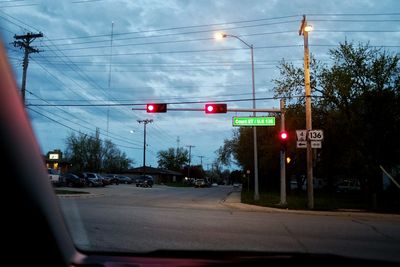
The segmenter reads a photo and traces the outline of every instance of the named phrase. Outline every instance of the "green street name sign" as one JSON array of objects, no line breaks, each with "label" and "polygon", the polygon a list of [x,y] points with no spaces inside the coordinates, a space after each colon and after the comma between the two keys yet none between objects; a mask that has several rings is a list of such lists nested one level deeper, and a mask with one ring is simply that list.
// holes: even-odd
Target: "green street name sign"
[{"label": "green street name sign", "polygon": [[238,127],[245,126],[275,126],[275,117],[234,117],[232,118],[233,126],[240,126]]}]

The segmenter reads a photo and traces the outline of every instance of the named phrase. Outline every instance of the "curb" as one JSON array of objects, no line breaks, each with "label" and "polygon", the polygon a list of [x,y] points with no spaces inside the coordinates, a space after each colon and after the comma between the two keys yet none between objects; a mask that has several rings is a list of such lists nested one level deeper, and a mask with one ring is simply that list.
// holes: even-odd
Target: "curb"
[{"label": "curb", "polygon": [[348,210],[328,211],[306,210],[292,210],[287,208],[285,209],[271,207],[267,207],[242,203],[241,203],[239,197],[239,201],[235,200],[232,193],[241,193],[237,191],[231,191],[220,203],[226,206],[240,211],[255,212],[274,212],[298,214],[308,215],[331,216],[349,216],[347,217],[356,216],[360,216],[378,218],[384,219],[386,218],[395,219],[400,221],[400,214],[375,213],[361,210]]},{"label": "curb", "polygon": [[59,198],[90,198],[104,196],[104,194],[94,194],[91,193],[87,194],[62,194],[56,196]]}]

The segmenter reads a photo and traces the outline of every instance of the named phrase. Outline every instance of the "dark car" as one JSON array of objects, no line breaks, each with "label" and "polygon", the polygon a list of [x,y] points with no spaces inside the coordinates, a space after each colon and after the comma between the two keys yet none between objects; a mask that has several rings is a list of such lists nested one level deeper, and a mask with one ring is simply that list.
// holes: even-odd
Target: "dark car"
[{"label": "dark car", "polygon": [[117,175],[113,174],[108,174],[104,176],[103,177],[107,179],[108,179],[110,184],[114,184],[118,185],[120,182],[120,180]]},{"label": "dark car", "polygon": [[62,176],[62,180],[64,184],[65,185],[69,187],[82,187],[86,185],[85,179],[83,177],[79,177],[78,175],[71,173],[67,173],[63,175]]},{"label": "dark car", "polygon": [[117,178],[119,181],[119,183],[124,184],[132,184],[133,182],[133,181],[130,177],[118,175]]},{"label": "dark car", "polygon": [[92,187],[97,187],[104,186],[104,184],[101,177],[96,173],[89,173],[86,172],[82,173],[76,174],[80,177],[84,179],[87,186]]},{"label": "dark car", "polygon": [[142,175],[137,178],[136,179],[136,187],[152,187],[154,183],[153,177],[149,175]]}]

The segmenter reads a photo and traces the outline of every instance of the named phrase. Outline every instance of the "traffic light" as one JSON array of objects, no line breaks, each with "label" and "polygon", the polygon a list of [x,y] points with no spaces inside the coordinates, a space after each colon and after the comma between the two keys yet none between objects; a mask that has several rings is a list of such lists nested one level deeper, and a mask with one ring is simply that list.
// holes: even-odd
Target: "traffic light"
[{"label": "traffic light", "polygon": [[282,151],[283,150],[286,150],[287,143],[288,139],[289,135],[288,137],[288,132],[284,131],[281,131],[279,134],[279,138],[281,146]]},{"label": "traffic light", "polygon": [[147,113],[163,113],[167,112],[167,104],[158,103],[156,104],[148,104],[146,105],[146,109]]},{"label": "traffic light", "polygon": [[205,107],[205,112],[206,114],[221,113],[227,113],[227,104],[206,104]]}]

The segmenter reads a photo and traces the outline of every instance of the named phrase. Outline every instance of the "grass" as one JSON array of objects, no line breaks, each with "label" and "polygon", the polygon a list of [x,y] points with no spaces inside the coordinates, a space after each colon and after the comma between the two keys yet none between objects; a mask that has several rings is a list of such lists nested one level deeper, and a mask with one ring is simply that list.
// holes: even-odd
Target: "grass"
[{"label": "grass", "polygon": [[76,191],[61,189],[55,189],[55,193],[58,194],[62,195],[65,194],[89,194],[89,192],[80,191]]},{"label": "grass", "polygon": [[[328,211],[346,209],[364,210],[368,209],[368,204],[361,194],[353,193],[332,193],[314,192],[314,210],[323,210]],[[279,192],[265,192],[260,194],[260,198],[258,201],[254,201],[254,197],[253,192],[242,191],[241,199],[243,203],[269,207],[283,208],[298,210],[307,209],[307,196],[306,192],[292,193],[287,195],[287,205],[283,207],[279,205],[280,201],[280,196]]]}]

